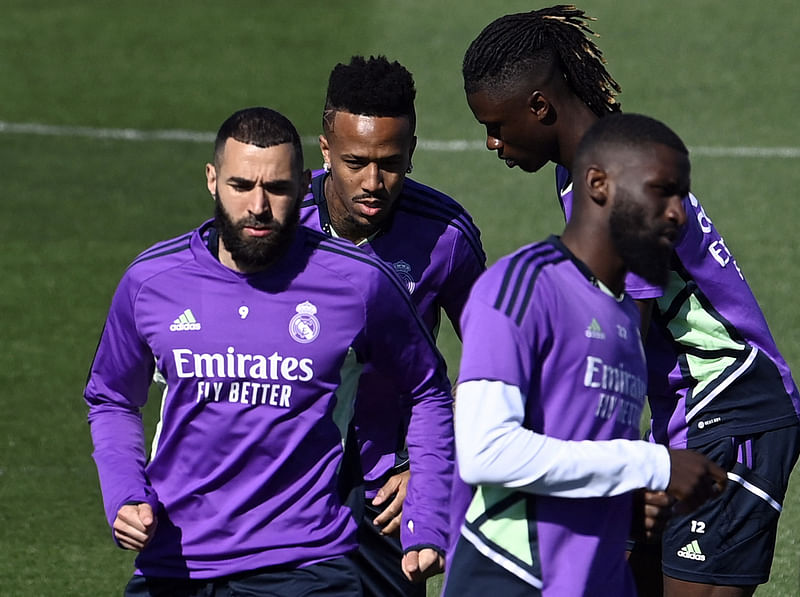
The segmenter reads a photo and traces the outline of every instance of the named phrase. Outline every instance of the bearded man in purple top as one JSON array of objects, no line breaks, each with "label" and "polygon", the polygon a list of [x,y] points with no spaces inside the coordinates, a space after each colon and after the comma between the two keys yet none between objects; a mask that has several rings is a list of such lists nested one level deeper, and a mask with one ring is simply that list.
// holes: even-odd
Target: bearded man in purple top
[{"label": "bearded man in purple top", "polygon": [[[680,200],[689,188],[689,154],[680,139],[662,123],[640,115],[620,115],[600,121],[585,137],[576,153],[576,209],[562,236],[522,248],[494,265],[475,283],[462,317],[464,341],[456,406],[456,454],[462,480],[475,487],[448,570],[445,596],[496,594],[558,596],[571,595],[634,596],[636,592],[624,551],[632,517],[632,491],[642,487],[665,491],[691,509],[722,490],[726,472],[697,452],[670,449],[637,439],[646,393],[646,367],[638,327],[640,315],[632,299],[624,293],[625,271],[631,266],[657,284],[667,275],[673,243],[686,217]],[[639,269],[638,254],[646,252],[655,268]]]},{"label": "bearded man in purple top", "polygon": [[[145,250],[127,269],[114,296],[85,390],[94,450],[107,517],[119,546],[139,552],[136,573],[125,590],[128,596],[253,594],[362,595],[361,582],[352,560],[360,514],[351,508],[362,482],[357,445],[351,429],[359,373],[368,364],[393,381],[411,405],[407,448],[416,465],[406,500],[406,520],[401,535],[411,573],[424,579],[445,544],[447,498],[452,470],[452,401],[444,364],[402,284],[387,266],[349,244],[297,225],[300,203],[309,183],[296,130],[285,117],[265,107],[237,111],[219,128],[213,163],[206,165],[207,188],[215,200],[216,216],[193,231]],[[161,416],[148,461],[144,450],[141,413],[153,375],[165,383]]]},{"label": "bearded man in purple top", "polygon": [[[696,197],[687,193],[682,202],[688,220],[676,240],[670,272],[663,284],[654,284],[634,274],[626,280],[626,290],[639,301],[645,333],[653,440],[674,447],[689,447],[707,454],[729,472],[726,492],[691,515],[672,517],[663,535],[663,570],[645,570],[639,564],[650,549],[632,552],[644,594],[672,597],[747,597],[768,580],[777,534],[777,525],[790,475],[800,452],[800,395],[786,363],[777,348],[759,306],[731,252]],[[463,72],[467,100],[477,120],[486,127],[487,146],[509,165],[534,173],[550,162],[557,163],[556,176],[561,205],[568,220],[572,217],[575,150],[582,136],[597,120],[621,111],[616,95],[621,88],[605,68],[601,50],[594,44],[584,11],[564,5],[501,17],[485,27],[464,55]],[[648,499],[660,500],[663,496],[648,493]]]},{"label": "bearded man in purple top", "polygon": [[[301,224],[332,236],[345,238],[369,254],[381,259],[399,275],[427,328],[435,337],[443,310],[460,335],[459,318],[473,282],[486,268],[478,230],[465,210],[451,198],[408,177],[416,141],[413,77],[404,66],[383,57],[354,56],[348,64],[337,64],[330,75],[319,143],[326,168],[313,178],[310,191],[301,208]],[[374,367],[366,366],[360,379],[355,422],[366,480],[365,516],[361,526],[360,543],[356,559],[366,595],[420,597],[425,596],[425,584],[409,582],[396,565],[404,555],[397,536],[410,465],[404,451],[408,414],[402,403],[401,389]],[[412,458],[410,471],[416,471]],[[405,342],[401,335],[395,342]]]}]

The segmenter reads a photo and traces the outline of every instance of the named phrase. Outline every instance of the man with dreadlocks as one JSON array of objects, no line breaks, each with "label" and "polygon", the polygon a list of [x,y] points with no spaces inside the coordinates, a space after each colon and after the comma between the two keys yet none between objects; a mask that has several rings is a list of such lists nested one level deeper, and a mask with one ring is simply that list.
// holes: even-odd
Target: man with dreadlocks
[{"label": "man with dreadlocks", "polygon": [[[662,538],[663,590],[666,596],[747,596],[768,579],[775,546],[778,517],[800,445],[800,397],[788,367],[777,348],[759,306],[730,251],[696,197],[688,192],[682,201],[688,219],[676,243],[667,283],[657,286],[633,274],[626,279],[626,291],[640,301],[648,367],[648,396],[652,411],[651,438],[672,448],[689,447],[708,455],[729,472],[725,493],[690,515],[675,515],[667,524]],[[588,37],[587,15],[573,6],[560,5],[527,13],[507,15],[489,24],[471,44],[462,63],[466,98],[477,120],[487,128],[487,147],[512,167],[535,173],[548,162],[557,163],[556,178],[562,208],[568,221],[573,214],[572,173],[577,143],[596,120],[621,110],[615,96],[621,89],[604,67],[602,53]]]},{"label": "man with dreadlocks", "polygon": [[[479,232],[464,208],[444,193],[408,178],[415,144],[415,89],[412,74],[398,62],[382,57],[353,56],[348,64],[338,63],[330,74],[322,123],[323,133],[319,139],[325,170],[315,174],[301,210],[301,223],[331,236],[345,238],[388,265],[401,278],[426,328],[435,337],[443,310],[459,334],[459,318],[472,284],[486,267]],[[397,384],[381,372],[367,365],[360,376],[355,421],[365,479],[366,499],[359,537],[359,549],[355,556],[366,597],[425,597],[426,588],[421,579],[440,571],[446,545],[444,536],[414,554],[404,556],[398,533],[411,542],[415,526],[423,523],[405,516],[400,526],[404,500],[418,503],[420,495],[406,494],[406,486],[416,464],[409,461],[405,448],[408,425],[408,408]],[[427,511],[429,526],[447,528],[449,494],[438,494],[435,486],[423,488],[440,508]],[[407,359],[414,361],[417,355],[409,353]],[[442,481],[449,489],[449,478]],[[393,340],[404,343],[402,336]]]}]

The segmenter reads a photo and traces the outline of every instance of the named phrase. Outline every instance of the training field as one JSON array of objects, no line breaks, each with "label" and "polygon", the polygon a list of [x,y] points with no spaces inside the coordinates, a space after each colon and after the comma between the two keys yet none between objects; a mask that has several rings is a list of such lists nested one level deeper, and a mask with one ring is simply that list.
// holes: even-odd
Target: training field
[{"label": "training field", "polygon": [[[217,126],[235,109],[264,104],[286,113],[307,140],[307,164],[318,167],[321,162],[315,143],[329,70],[355,53],[383,53],[404,63],[417,79],[419,148],[414,159],[414,177],[450,193],[468,207],[481,230],[489,261],[562,228],[551,167],[534,176],[510,170],[482,147],[482,130],[472,119],[461,90],[460,63],[469,41],[495,16],[545,5],[518,1],[350,1],[267,2],[258,0],[141,2],[5,0],[0,27],[0,156],[3,196],[0,308],[0,406],[0,595],[10,596],[118,595],[132,570],[132,554],[115,548],[105,521],[91,451],[82,389],[113,290],[126,265],[147,245],[190,229],[213,213],[203,173]],[[656,2],[596,0],[582,6],[599,19],[595,26],[611,71],[622,86],[625,111],[643,112],[667,121],[692,149],[693,187],[751,283],[787,361],[800,374],[800,310],[794,290],[800,288],[798,229],[800,221],[800,121],[794,108],[800,96],[799,11],[795,0],[779,0],[766,4],[715,0]],[[796,595],[800,590],[800,480],[796,477],[787,497],[771,582],[757,592],[758,597]],[[440,342],[454,375],[459,348],[446,328]]]}]

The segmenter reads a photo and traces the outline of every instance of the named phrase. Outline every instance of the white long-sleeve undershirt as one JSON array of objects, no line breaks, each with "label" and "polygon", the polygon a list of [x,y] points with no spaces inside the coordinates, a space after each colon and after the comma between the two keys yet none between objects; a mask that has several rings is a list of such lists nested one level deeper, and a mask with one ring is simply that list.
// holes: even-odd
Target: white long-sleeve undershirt
[{"label": "white long-sleeve undershirt", "polygon": [[572,498],[613,496],[644,487],[653,490],[665,490],[670,480],[670,456],[666,447],[644,441],[619,439],[598,441],[579,441],[561,440],[534,432],[522,426],[525,412],[525,400],[518,387],[497,381],[475,380],[458,385],[455,414],[455,432],[457,459],[460,475],[465,482],[473,485],[486,484],[500,485],[536,494]]}]

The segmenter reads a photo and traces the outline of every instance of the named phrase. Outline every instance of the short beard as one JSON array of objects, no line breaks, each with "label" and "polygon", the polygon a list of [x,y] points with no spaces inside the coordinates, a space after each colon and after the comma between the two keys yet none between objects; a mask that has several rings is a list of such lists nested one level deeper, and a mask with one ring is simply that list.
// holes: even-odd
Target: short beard
[{"label": "short beard", "polygon": [[342,220],[337,222],[332,222],[337,233],[347,238],[354,238],[365,239],[370,237],[381,228],[381,224],[363,223],[358,220],[351,214],[346,212]]},{"label": "short beard", "polygon": [[648,228],[645,223],[645,215],[643,209],[628,198],[630,194],[619,190],[609,219],[611,238],[617,252],[629,271],[643,278],[648,282],[661,287],[665,286],[669,278],[670,267],[673,251],[672,247],[666,247],[659,238],[663,231],[661,227]]},{"label": "short beard", "polygon": [[[265,268],[281,256],[290,244],[293,238],[299,220],[300,202],[296,201],[296,207],[288,216],[285,222],[281,223],[271,217],[260,218],[252,215],[234,222],[220,201],[219,193],[215,192],[215,226],[225,248],[230,254],[233,261],[244,271],[257,271]],[[243,231],[245,227],[269,228],[272,233],[264,237],[246,237]]]}]

